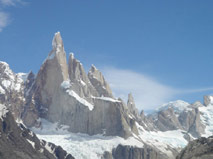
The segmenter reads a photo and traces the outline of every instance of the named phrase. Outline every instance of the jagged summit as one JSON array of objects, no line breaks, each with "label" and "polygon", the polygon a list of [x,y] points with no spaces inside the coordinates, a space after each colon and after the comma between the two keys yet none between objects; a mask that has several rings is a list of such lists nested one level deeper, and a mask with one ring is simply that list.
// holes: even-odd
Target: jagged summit
[{"label": "jagged summit", "polygon": [[60,32],[56,32],[54,36],[52,41],[52,45],[53,49],[62,48],[63,48],[63,42]]},{"label": "jagged summit", "polygon": [[95,66],[96,65],[92,64],[90,70],[92,72],[94,72],[98,70]]},{"label": "jagged summit", "polygon": [[75,53],[71,52],[70,51],[69,58],[74,59],[74,54]]},{"label": "jagged summit", "polygon": [[113,97],[111,89],[109,85],[106,81],[104,77],[100,71],[93,65],[92,65],[88,74],[88,79],[89,77],[90,81],[94,87],[97,91],[98,92],[100,93],[100,96],[109,97]]},{"label": "jagged summit", "polygon": [[135,103],[132,93],[129,93],[128,96],[127,106],[130,112],[137,117],[139,114],[137,109]]}]

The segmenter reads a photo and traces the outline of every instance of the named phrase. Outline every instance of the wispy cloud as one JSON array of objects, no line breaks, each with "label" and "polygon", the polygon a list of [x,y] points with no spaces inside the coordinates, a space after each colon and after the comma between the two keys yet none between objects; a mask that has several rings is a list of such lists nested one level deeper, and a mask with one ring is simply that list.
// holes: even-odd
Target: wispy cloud
[{"label": "wispy cloud", "polygon": [[2,31],[4,27],[6,27],[9,23],[9,15],[8,14],[4,12],[0,12],[0,33]]},{"label": "wispy cloud", "polygon": [[176,96],[182,94],[194,93],[207,91],[212,90],[213,90],[213,88],[194,89],[188,90],[182,89],[184,90],[174,88],[170,86],[163,84],[159,82],[155,79],[147,75],[137,73],[130,70],[125,70],[113,68],[104,68],[103,70],[103,74],[104,74],[108,82],[109,82],[114,94],[116,97],[120,97],[125,100],[127,100],[127,94],[131,92],[133,95],[135,99],[136,105],[137,106],[139,110],[149,110],[154,109],[163,104],[172,100]]},{"label": "wispy cloud", "polygon": [[25,2],[21,0],[0,0],[0,33],[7,25],[8,27],[9,22],[11,21],[10,18],[9,13],[8,13],[4,10],[8,7],[12,6],[14,7],[18,4],[23,4],[21,5],[25,4]]},{"label": "wispy cloud", "polygon": [[127,98],[127,94],[131,92],[134,96],[137,107],[141,110],[142,109],[154,109],[154,107],[156,107],[160,104],[167,102],[176,92],[176,90],[168,86],[164,85],[160,83],[154,79],[146,75],[141,74],[128,70],[123,70],[112,68],[108,68],[103,71],[106,78],[109,82],[116,97],[122,97],[120,98],[125,99]]},{"label": "wispy cloud", "polygon": [[17,4],[21,4],[25,3],[21,0],[0,0],[0,3],[5,6],[16,6]]},{"label": "wispy cloud", "polygon": [[188,89],[178,90],[177,93],[182,94],[194,93],[198,93],[202,92],[211,91],[213,90],[213,87],[208,87],[210,88],[206,88],[192,89]]}]

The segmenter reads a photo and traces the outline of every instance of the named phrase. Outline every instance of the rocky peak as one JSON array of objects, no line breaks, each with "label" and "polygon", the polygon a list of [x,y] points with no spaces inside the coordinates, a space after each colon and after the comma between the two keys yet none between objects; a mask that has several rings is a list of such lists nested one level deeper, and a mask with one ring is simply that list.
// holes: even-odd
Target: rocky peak
[{"label": "rocky peak", "polygon": [[69,56],[68,69],[70,80],[73,84],[72,83],[72,88],[79,96],[83,98],[86,97],[91,97],[91,95],[94,96],[98,96],[98,94],[97,92],[90,82],[84,69],[82,63],[76,59],[74,58],[74,54],[72,53],[71,52]]},{"label": "rocky peak", "polygon": [[63,42],[61,36],[60,32],[56,32],[58,33],[55,33],[55,35],[52,41],[52,46],[54,50],[55,50],[59,49],[64,50]]},{"label": "rocky peak", "polygon": [[138,111],[135,105],[135,102],[133,97],[131,93],[129,93],[128,96],[127,106],[129,111],[137,117],[138,115]]},{"label": "rocky peak", "polygon": [[66,58],[66,54],[64,50],[63,43],[60,33],[58,31],[53,38],[52,46],[52,50],[45,61],[42,65],[35,80],[35,83],[33,87],[34,91],[34,95],[31,97],[35,99],[35,104],[38,110],[44,114],[49,110],[49,107],[54,108],[54,107],[50,105],[56,100],[60,100],[58,99],[59,97],[58,92],[59,92],[61,88],[60,87],[62,82],[65,81],[69,80],[68,70]]},{"label": "rocky peak", "polygon": [[87,76],[85,72],[82,64],[78,60],[74,58],[74,54],[72,53],[70,53],[69,58],[68,68],[70,79],[71,81],[76,80],[82,80],[84,82],[88,83],[89,81]]},{"label": "rocky peak", "polygon": [[44,63],[44,64],[50,61],[53,61],[50,63],[54,63],[51,65],[57,65],[57,68],[58,66],[62,73],[62,75],[64,80],[68,80],[69,76],[68,75],[68,71],[66,58],[66,54],[64,50],[64,47],[63,42],[61,37],[60,32],[57,32],[53,38],[52,43],[52,50],[49,54],[45,62]]},{"label": "rocky peak", "polygon": [[207,95],[209,96],[205,95],[207,96],[204,96],[204,104],[205,106],[212,105],[213,105],[213,96]]},{"label": "rocky peak", "polygon": [[100,71],[93,65],[92,65],[90,70],[88,74],[88,77],[94,88],[96,89],[100,96],[109,97],[113,97],[111,89],[109,85],[105,80],[104,77]]}]

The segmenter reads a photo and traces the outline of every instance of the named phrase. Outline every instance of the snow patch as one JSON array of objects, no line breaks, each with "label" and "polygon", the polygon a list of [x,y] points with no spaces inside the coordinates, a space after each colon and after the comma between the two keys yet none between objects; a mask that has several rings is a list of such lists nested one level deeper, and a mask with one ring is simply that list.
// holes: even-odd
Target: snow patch
[{"label": "snow patch", "polygon": [[84,86],[86,86],[86,83],[84,81],[80,80],[80,83]]},{"label": "snow patch", "polygon": [[190,104],[186,102],[181,100],[176,100],[178,101],[174,101],[164,104],[161,106],[156,110],[157,112],[161,111],[166,110],[169,108],[173,108],[174,112],[176,113],[180,113],[184,111],[189,111],[193,109],[190,108]]},{"label": "snow patch", "polygon": [[198,108],[201,113],[200,112],[200,116],[202,123],[206,126],[205,130],[205,133],[201,135],[204,137],[208,137],[213,135],[213,105],[208,105],[208,107],[200,107]]},{"label": "snow patch", "polygon": [[[90,136],[86,134],[76,133],[71,133],[66,130],[62,129],[62,131],[57,125],[41,119],[43,129],[33,128],[33,130],[39,138],[48,141],[46,142],[51,142],[57,145],[59,145],[69,153],[73,155],[75,158],[80,159],[90,158],[95,159],[101,159],[101,156],[105,153],[103,152],[107,151],[111,152],[113,148],[116,148],[119,144],[126,145],[134,146],[142,148],[144,145],[140,140],[134,137],[129,137],[131,138],[126,139],[116,136],[108,136],[98,135]],[[49,148],[50,152],[52,148]],[[46,148],[48,149],[48,147],[44,147]]]},{"label": "snow patch", "polygon": [[3,80],[2,83],[2,84],[7,90],[11,85],[11,81],[7,80]]},{"label": "snow patch", "polygon": [[17,75],[18,79],[22,79],[23,82],[26,82],[28,75],[28,73],[24,73],[20,72],[22,73],[17,73]]},{"label": "snow patch", "polygon": [[1,104],[0,105],[0,119],[3,120],[3,117],[6,117],[6,113],[8,112],[8,109],[6,108],[7,107]]},{"label": "snow patch", "polygon": [[66,92],[71,96],[73,97],[78,101],[85,106],[87,106],[91,112],[94,108],[94,106],[90,103],[84,99],[80,97],[77,93],[72,90],[67,90]]},{"label": "snow patch", "polygon": [[69,89],[71,86],[71,85],[70,81],[64,81],[61,83],[61,87],[65,89]]},{"label": "snow patch", "polygon": [[172,157],[173,156],[172,152],[168,149],[168,147],[175,148],[180,150],[185,147],[188,143],[188,142],[184,137],[185,131],[177,130],[161,132],[163,131],[147,131],[140,125],[136,122],[136,125],[139,131],[139,137],[147,144],[151,146],[156,148],[162,152],[167,154],[167,155]]},{"label": "snow patch", "polygon": [[105,101],[116,102],[121,102],[121,101],[108,97],[93,97],[91,98],[103,100]]},{"label": "snow patch", "polygon": [[71,82],[69,81],[63,81],[61,84],[61,88],[66,90],[66,91],[69,95],[73,97],[79,102],[85,106],[89,108],[90,111],[94,109],[94,106],[90,103],[84,99],[79,96],[75,91],[71,90]]},{"label": "snow patch", "polygon": [[28,139],[26,139],[32,146],[35,150],[35,143]]}]

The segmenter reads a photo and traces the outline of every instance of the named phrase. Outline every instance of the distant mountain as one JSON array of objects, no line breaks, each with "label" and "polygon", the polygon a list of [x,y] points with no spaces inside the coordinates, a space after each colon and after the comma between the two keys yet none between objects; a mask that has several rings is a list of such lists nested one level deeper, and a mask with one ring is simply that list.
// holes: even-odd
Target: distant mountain
[{"label": "distant mountain", "polygon": [[81,62],[75,59],[73,52],[69,55],[68,63],[62,39],[59,32],[55,34],[52,43],[52,50],[44,61],[36,76],[32,72],[26,73],[14,73],[10,68],[8,64],[4,62],[0,62],[0,103],[5,105],[16,121],[21,121],[29,128],[35,132],[40,139],[44,139],[55,144],[60,146],[76,158],[103,158],[108,159],[113,158],[117,159],[121,158],[132,159],[136,158],[147,159],[174,159],[178,154],[190,141],[203,136],[207,137],[213,135],[213,96],[204,96],[204,104],[197,102],[192,104],[179,100],[165,104],[149,115],[145,115],[143,111],[139,112],[136,107],[132,94],[129,94],[127,104],[120,98],[115,98],[109,85],[100,71],[93,65],[87,74]]}]

